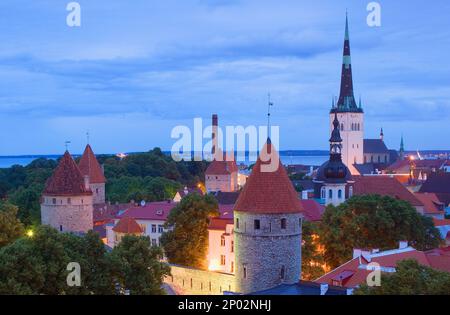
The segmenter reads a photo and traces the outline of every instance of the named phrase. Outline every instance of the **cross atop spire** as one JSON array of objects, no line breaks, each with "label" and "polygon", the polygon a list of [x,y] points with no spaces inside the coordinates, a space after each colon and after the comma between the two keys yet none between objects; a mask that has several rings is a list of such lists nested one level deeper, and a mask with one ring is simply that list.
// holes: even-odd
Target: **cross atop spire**
[{"label": "cross atop spire", "polygon": [[267,133],[268,131],[268,135],[270,138],[270,119],[271,115],[270,110],[271,106],[273,106],[274,105],[272,101],[271,100],[271,96],[269,92],[268,97],[268,115],[267,113],[268,118],[268,122],[267,129],[268,127]]},{"label": "cross atop spire", "polygon": [[352,69],[351,63],[350,42],[349,30],[348,13],[346,12],[345,32],[343,54],[343,60],[341,80],[340,94],[339,99],[336,105],[336,109],[332,109],[332,111],[347,112],[362,112],[362,108],[358,107],[355,100],[353,88]]}]

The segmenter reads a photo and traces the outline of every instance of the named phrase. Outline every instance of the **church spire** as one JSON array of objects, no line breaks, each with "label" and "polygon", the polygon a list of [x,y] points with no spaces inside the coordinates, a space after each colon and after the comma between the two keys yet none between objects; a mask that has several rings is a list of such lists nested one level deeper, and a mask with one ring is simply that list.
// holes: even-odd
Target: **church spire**
[{"label": "church spire", "polygon": [[403,160],[404,158],[405,152],[404,147],[404,143],[403,134],[401,137],[400,149],[399,152],[399,156],[400,160]]},{"label": "church spire", "polygon": [[384,135],[383,128],[381,128],[380,134],[380,138],[383,142],[384,138]]},{"label": "church spire", "polygon": [[336,110],[342,112],[361,112],[362,108],[358,108],[354,95],[353,87],[352,68],[351,63],[350,42],[349,29],[348,16],[346,13],[345,36],[344,40],[343,59],[341,81],[340,94]]}]

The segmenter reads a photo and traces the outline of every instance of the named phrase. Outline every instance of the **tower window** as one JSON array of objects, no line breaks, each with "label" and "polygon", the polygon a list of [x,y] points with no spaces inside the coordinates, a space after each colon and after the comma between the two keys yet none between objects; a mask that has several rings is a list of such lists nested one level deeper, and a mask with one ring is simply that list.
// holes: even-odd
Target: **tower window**
[{"label": "tower window", "polygon": [[345,124],[341,123],[341,130],[344,131],[344,125]]},{"label": "tower window", "polygon": [[239,229],[239,218],[236,218],[236,229]]},{"label": "tower window", "polygon": [[282,218],[281,221],[281,229],[286,229],[287,227],[287,220],[284,218]]},{"label": "tower window", "polygon": [[329,199],[332,199],[333,197],[333,192],[331,189],[328,191],[328,195]]},{"label": "tower window", "polygon": [[63,230],[63,226],[61,225],[60,225],[60,232],[64,231]]},{"label": "tower window", "polygon": [[67,201],[68,204],[71,204],[71,198],[68,198]]},{"label": "tower window", "polygon": [[231,241],[231,247],[230,252],[233,253],[234,253],[234,241]]},{"label": "tower window", "polygon": [[254,220],[254,229],[256,230],[260,230],[260,220]]},{"label": "tower window", "polygon": [[225,245],[225,237],[223,236],[221,236],[221,246],[224,247]]},{"label": "tower window", "polygon": [[225,255],[221,255],[221,264],[223,267],[226,263],[226,259]]},{"label": "tower window", "polygon": [[57,201],[56,198],[53,198],[52,201],[53,204],[55,205]]},{"label": "tower window", "polygon": [[234,273],[234,262],[232,261],[231,263],[230,272],[233,273]]},{"label": "tower window", "polygon": [[281,268],[280,273],[280,279],[283,280],[285,279],[285,267],[284,264]]},{"label": "tower window", "polygon": [[247,277],[247,266],[245,265],[243,265],[243,278],[246,279]]}]

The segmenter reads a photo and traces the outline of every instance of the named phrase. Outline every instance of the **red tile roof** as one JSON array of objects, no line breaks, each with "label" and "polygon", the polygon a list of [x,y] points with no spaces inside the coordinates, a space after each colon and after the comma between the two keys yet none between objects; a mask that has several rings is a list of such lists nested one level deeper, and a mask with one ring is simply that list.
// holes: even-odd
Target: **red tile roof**
[{"label": "red tile roof", "polygon": [[106,179],[104,176],[102,169],[95,156],[89,143],[86,147],[84,152],[79,163],[79,167],[82,175],[88,175],[89,177],[90,183],[94,184],[105,183]]},{"label": "red tile roof", "polygon": [[[438,169],[442,167],[446,161],[444,160],[414,160],[412,162],[416,168],[425,169],[423,168],[434,169]],[[403,168],[409,168],[411,161],[406,159],[407,160],[400,160],[391,165],[387,168],[387,171],[390,171],[395,172],[402,169]]]},{"label": "red tile roof", "polygon": [[450,220],[448,219],[439,219],[433,218],[434,225],[437,227],[442,226],[450,226]]},{"label": "red tile roof", "polygon": [[235,208],[236,211],[259,213],[299,213],[303,211],[298,195],[289,179],[285,169],[280,160],[277,152],[269,140],[264,147],[262,152],[266,152],[270,154],[273,159],[278,158],[278,166],[275,172],[262,171],[261,167],[264,165],[269,165],[271,161],[263,162],[260,155],[256,163],[253,167],[252,172],[247,181],[236,203]]},{"label": "red tile roof", "polygon": [[233,219],[221,218],[212,218],[208,227],[209,230],[216,230],[225,231],[226,229],[226,225],[234,224],[234,223]]},{"label": "red tile roof", "polygon": [[423,206],[423,203],[411,192],[396,179],[388,176],[352,176],[355,181],[354,186],[354,195],[375,195],[388,196],[409,202],[412,206]]},{"label": "red tile roof", "polygon": [[[376,262],[383,268],[396,268],[398,262],[409,259],[413,259],[422,265],[443,271],[450,272],[450,251],[440,249],[424,252],[418,251],[411,248],[403,250],[388,251],[375,254],[372,254],[370,262]],[[340,266],[332,271],[314,281],[318,283],[327,283],[332,284],[333,280],[337,280],[339,276],[345,274],[347,278],[345,280],[341,285],[348,287],[354,287],[362,284],[366,282],[367,277],[371,271],[363,267],[369,263],[362,257],[357,257]]]},{"label": "red tile roof", "polygon": [[179,204],[177,203],[164,201],[166,202],[154,202],[148,203],[144,206],[140,206],[132,207],[119,216],[120,218],[127,217],[132,218],[138,220],[156,220],[163,221],[167,220],[168,215],[173,208]]},{"label": "red tile roof", "polygon": [[139,225],[133,218],[125,217],[124,217],[113,227],[113,231],[115,232],[127,234],[139,234],[143,232],[142,228]]},{"label": "red tile roof", "polygon": [[59,164],[52,175],[47,182],[44,190],[44,194],[50,196],[69,196],[88,195],[92,195],[92,191],[88,188],[85,187],[85,183],[84,178],[75,162],[72,157],[68,151],[66,151]]},{"label": "red tile roof", "polygon": [[319,204],[317,201],[310,199],[306,200],[299,200],[302,205],[306,221],[320,221],[325,210],[325,206]]},{"label": "red tile roof", "polygon": [[205,172],[206,175],[228,175],[235,172],[238,172],[238,168],[235,161],[221,161],[213,160]]},{"label": "red tile roof", "polygon": [[442,214],[445,212],[443,211],[438,208],[441,206],[443,207],[443,203],[440,202],[436,194],[430,193],[415,193],[414,195],[423,203],[425,212],[423,213],[428,214]]}]

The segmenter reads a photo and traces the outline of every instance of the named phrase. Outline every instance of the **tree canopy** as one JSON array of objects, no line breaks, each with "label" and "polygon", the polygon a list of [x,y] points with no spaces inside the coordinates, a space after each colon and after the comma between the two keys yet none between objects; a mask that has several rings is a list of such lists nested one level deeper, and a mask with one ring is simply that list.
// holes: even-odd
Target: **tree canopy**
[{"label": "tree canopy", "polygon": [[[60,233],[49,226],[39,226],[32,237],[21,237],[14,242],[0,249],[0,294],[43,294],[47,295],[76,294],[90,295],[95,294],[116,294],[116,284],[130,290],[131,294],[158,294],[163,293],[160,289],[164,277],[168,272],[168,266],[160,261],[161,253],[159,249],[150,248],[149,238],[129,238],[125,237],[123,242],[109,253],[97,234],[91,231],[82,237],[66,233]],[[80,266],[81,285],[72,287],[67,284],[67,278],[69,274],[67,267],[70,262],[77,262]]]},{"label": "tree canopy", "polygon": [[407,202],[385,196],[373,195],[355,196],[337,207],[328,206],[323,216],[320,228],[320,241],[325,247],[324,259],[331,267],[335,267],[351,259],[353,248],[366,248],[391,249],[397,247],[400,240],[406,240],[414,247],[419,250],[425,250],[438,247],[441,243],[439,231],[435,228],[431,218],[419,214],[416,209]]},{"label": "tree canopy", "polygon": [[363,285],[354,292],[355,295],[450,295],[450,273],[438,271],[426,266],[420,264],[415,260],[405,260],[398,263],[395,273],[388,274],[386,273],[382,273],[381,278],[381,286],[377,287],[369,287],[365,284]]},{"label": "tree canopy", "polygon": [[10,203],[4,201],[0,201],[0,248],[12,242],[24,234],[24,228],[22,223],[17,218],[18,208]]},{"label": "tree canopy", "polygon": [[197,194],[191,194],[184,198],[170,213],[165,225],[168,231],[163,234],[161,238],[161,244],[170,263],[204,269],[206,268],[206,255],[208,243],[208,227],[211,217],[219,216],[217,200],[211,195],[201,196]]}]

